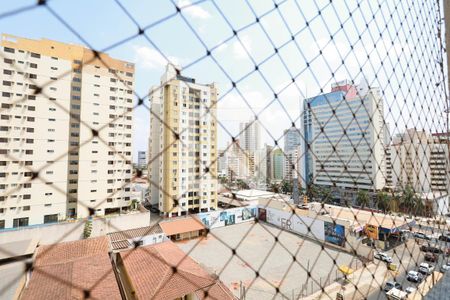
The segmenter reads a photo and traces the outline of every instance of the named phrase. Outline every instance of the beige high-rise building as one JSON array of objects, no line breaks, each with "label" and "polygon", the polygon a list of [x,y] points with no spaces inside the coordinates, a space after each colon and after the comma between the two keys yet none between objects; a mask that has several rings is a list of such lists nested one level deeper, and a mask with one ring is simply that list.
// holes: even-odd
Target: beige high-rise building
[{"label": "beige high-rise building", "polygon": [[149,161],[150,194],[151,202],[158,202],[160,213],[170,217],[217,209],[217,139],[216,106],[218,92],[215,84],[202,84],[196,83],[195,79],[182,76],[175,66],[168,64],[165,74],[161,77],[161,86],[152,88],[149,95],[151,105],[150,126]]},{"label": "beige high-rise building", "polygon": [[130,200],[129,184],[131,176],[132,118],[134,75],[134,64],[114,59],[103,53],[99,53],[100,60],[92,51],[81,46],[62,43],[45,39],[34,40],[3,34],[1,38],[0,85],[1,120],[0,135],[0,228],[16,227],[60,221],[69,217],[83,218],[93,213],[100,215],[118,212],[128,208]]}]

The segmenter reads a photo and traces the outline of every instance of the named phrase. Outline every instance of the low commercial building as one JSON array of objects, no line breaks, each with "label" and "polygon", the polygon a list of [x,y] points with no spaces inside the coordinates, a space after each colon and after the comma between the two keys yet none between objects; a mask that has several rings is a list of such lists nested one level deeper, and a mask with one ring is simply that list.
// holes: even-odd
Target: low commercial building
[{"label": "low commercial building", "polygon": [[145,227],[138,228],[115,232],[108,234],[110,244],[113,251],[119,251],[133,248],[137,246],[143,246],[150,245],[163,242],[168,239],[157,222],[154,225]]},{"label": "low commercial building", "polygon": [[206,299],[235,299],[230,290],[216,277],[208,273],[196,262],[170,241],[163,243],[141,247],[131,250],[121,252],[117,259],[120,280],[127,299]]},{"label": "low commercial building", "polygon": [[360,255],[368,257],[372,255],[369,250],[364,248],[363,242],[364,238],[369,237],[375,244],[378,248],[385,249],[389,248],[399,242],[401,231],[409,228],[415,224],[414,220],[401,217],[357,209],[313,202],[300,209],[289,203],[261,200],[258,207],[258,219],[272,224],[278,227],[321,241],[333,244],[349,251],[357,250]]},{"label": "low commercial building", "polygon": [[206,234],[206,227],[201,221],[196,218],[192,216],[186,216],[188,217],[183,217],[171,219],[164,221],[160,222],[159,224],[162,229],[164,233],[170,240],[175,241],[184,240],[198,237]]}]

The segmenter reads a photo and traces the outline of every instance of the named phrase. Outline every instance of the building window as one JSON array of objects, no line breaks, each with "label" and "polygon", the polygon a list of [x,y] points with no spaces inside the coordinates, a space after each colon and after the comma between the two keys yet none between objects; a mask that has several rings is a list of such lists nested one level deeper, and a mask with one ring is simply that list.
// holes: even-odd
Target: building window
[{"label": "building window", "polygon": [[27,217],[23,218],[19,218],[13,219],[13,227],[15,228],[19,227],[23,227],[28,226],[29,222],[29,218]]},{"label": "building window", "polygon": [[52,214],[50,215],[44,215],[44,224],[53,223],[59,222],[58,221],[58,214]]},{"label": "building window", "polygon": [[5,220],[0,220],[0,229],[4,229],[5,227]]}]

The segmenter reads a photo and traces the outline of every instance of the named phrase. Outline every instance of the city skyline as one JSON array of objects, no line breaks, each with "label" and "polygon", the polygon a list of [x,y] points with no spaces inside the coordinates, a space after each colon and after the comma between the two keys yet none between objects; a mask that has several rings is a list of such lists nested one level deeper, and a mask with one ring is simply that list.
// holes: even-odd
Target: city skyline
[{"label": "city skyline", "polygon": [[[225,70],[236,81],[254,67],[253,58],[257,63],[268,56],[272,57],[261,70],[238,84],[236,90],[228,92],[232,87],[229,79],[215,64],[206,59],[182,71],[188,76],[197,78],[203,82],[216,82],[220,91],[218,109],[218,118],[228,132],[219,126],[219,148],[224,148],[231,138],[227,132],[235,136],[239,133],[238,123],[255,118],[242,95],[265,125],[262,130],[262,143],[273,144],[293,122],[300,128],[300,110],[302,101],[310,96],[321,93],[321,89],[333,83],[347,79],[357,82],[366,77],[370,85],[377,86],[384,92],[383,99],[392,110],[386,113],[386,122],[392,126],[391,131],[394,136],[402,128],[414,127],[419,114],[413,109],[407,109],[412,115],[398,120],[394,117],[400,113],[402,107],[394,102],[406,102],[408,107],[413,107],[413,98],[398,99],[410,93],[403,87],[397,92],[387,88],[387,79],[380,74],[375,79],[376,67],[383,56],[390,53],[399,57],[398,65],[406,65],[408,55],[412,52],[411,42],[406,42],[401,33],[392,45],[387,43],[389,36],[383,36],[375,50],[369,33],[378,31],[376,27],[369,27],[367,33],[360,37],[361,41],[354,46],[352,55],[344,59],[345,67],[338,68],[341,64],[339,53],[343,55],[351,50],[345,41],[330,42],[327,31],[313,23],[314,37],[304,33],[296,36],[301,43],[312,45],[303,49],[303,54],[291,47],[285,47],[275,56],[268,51],[272,46],[257,25],[239,34],[237,38],[224,42],[229,36],[229,27],[222,23],[216,7],[210,3],[198,3],[188,7],[183,14],[194,24],[196,32],[204,39]],[[0,20],[2,32],[35,39],[46,38],[63,42],[84,45],[85,41],[98,50],[108,48],[121,37],[135,34],[132,22],[122,16],[117,6],[107,6],[105,11],[100,17],[94,12],[102,10],[100,3],[81,2],[77,4],[56,2],[48,4],[72,23],[76,23],[83,40],[57,25],[57,21],[54,17],[47,18],[48,22],[38,22],[47,14],[45,10],[38,8],[8,21]],[[184,67],[204,55],[204,50],[192,32],[184,28],[181,40],[164,40],[164,35],[170,33],[183,21],[179,17],[155,32],[151,28],[147,34],[156,41],[157,49],[149,44],[144,37],[137,37],[120,45],[106,50],[110,55],[136,64],[136,84],[134,89],[139,96],[146,99],[149,87],[158,82],[168,60]],[[127,6],[143,27],[158,20],[156,12],[171,14],[174,6],[169,1],[160,1],[150,9],[139,9],[132,2]],[[276,45],[280,46],[291,36],[282,21],[275,17],[264,20],[263,24]],[[233,9],[225,0],[216,5],[228,13],[234,11],[234,19],[240,26],[253,21],[252,10],[244,3],[236,3]],[[141,106],[134,109],[134,124],[144,136],[149,134],[147,109]],[[328,60],[316,59],[310,68],[314,73],[295,76],[300,70],[299,57],[312,61],[321,47]],[[444,111],[445,107],[432,98],[433,91],[427,87],[425,96],[419,89],[419,102],[423,104],[426,99],[430,99],[430,104],[438,113]],[[147,140],[135,134],[133,138],[133,159],[135,163],[138,151],[147,150]],[[441,132],[446,125],[430,119],[420,123],[422,129],[432,132]],[[297,27],[298,23],[293,18],[299,9],[292,4],[286,3],[282,14]],[[113,35],[107,34],[98,36],[88,29],[95,28],[105,33],[115,25],[112,21],[120,17],[123,26]],[[79,23],[72,17],[83,7],[83,3],[89,4],[91,10],[82,12],[90,22]],[[251,4],[257,13],[268,11],[273,7],[264,2],[256,2]],[[365,59],[367,54],[371,54],[371,65],[366,63],[363,74],[359,71],[358,61]],[[352,24],[345,24],[344,28],[350,39],[358,36]],[[22,1],[6,2],[2,8],[6,11],[19,7]],[[304,3],[305,19],[315,10],[313,3]],[[330,14],[330,28],[338,28],[333,12],[325,10],[324,17]],[[24,28],[18,24],[31,20],[37,20],[31,28]],[[279,58],[298,68],[286,71]],[[371,8],[368,3],[361,3],[361,10],[370,15]],[[173,1],[181,6],[191,5],[192,1]],[[192,40],[192,47],[185,49],[179,45]],[[330,77],[329,68],[338,70]],[[356,1],[350,1],[347,5],[351,7],[356,5]],[[389,85],[393,85],[397,78],[391,78]],[[275,92],[280,101],[273,101]],[[272,84],[268,87],[264,78]],[[218,26],[213,33],[209,30]],[[267,105],[266,111],[259,112]],[[143,11],[153,11],[145,15]],[[286,108],[287,115],[280,103]],[[278,34],[271,33],[278,29]],[[293,84],[291,78],[296,77]]]}]

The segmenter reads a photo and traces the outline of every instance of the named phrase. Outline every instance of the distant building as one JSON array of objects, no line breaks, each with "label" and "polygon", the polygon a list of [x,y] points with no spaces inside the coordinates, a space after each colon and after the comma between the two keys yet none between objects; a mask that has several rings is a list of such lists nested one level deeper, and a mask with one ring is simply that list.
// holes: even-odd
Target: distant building
[{"label": "distant building", "polygon": [[252,152],[256,150],[261,149],[261,137],[260,126],[259,121],[251,121],[240,123],[240,133],[239,138],[242,149],[247,151]]},{"label": "distant building", "polygon": [[342,189],[350,189],[379,190],[385,187],[385,160],[383,102],[378,88],[369,87],[365,81],[356,86],[347,81],[342,81],[332,85],[331,92],[312,97],[304,100],[304,110],[302,126],[302,133],[306,140],[301,149],[305,153],[304,164],[302,163],[302,176],[307,182],[331,187],[335,186]]},{"label": "distant building", "polygon": [[285,130],[284,133],[284,152],[286,153],[294,150],[301,145],[301,136],[300,131],[298,128],[292,127],[290,128]]},{"label": "distant building", "polygon": [[293,178],[300,178],[301,176],[300,170],[302,161],[300,160],[302,159],[301,154],[301,149],[299,145],[297,148],[288,152],[284,153],[283,158],[284,165],[283,168],[283,179],[288,181],[292,181]]},{"label": "distant building", "polygon": [[282,150],[280,149],[274,149],[271,154],[272,158],[271,159],[271,180],[277,181],[281,181],[283,179],[284,161],[284,155]]},{"label": "distant building", "polygon": [[152,113],[158,117],[152,115],[150,119],[150,150],[149,157],[153,158],[149,165],[148,179],[155,184],[150,184],[150,192],[151,202],[156,201],[162,214],[169,217],[184,215],[190,213],[204,212],[217,209],[217,129],[216,118],[217,88],[215,84],[198,84],[195,79],[182,76],[175,66],[168,64],[165,73],[161,79],[161,86],[152,88],[149,95]]},{"label": "distant building", "polygon": [[138,151],[138,159],[137,163],[139,168],[145,168],[147,164],[147,156],[146,158],[147,152],[145,151]]},{"label": "distant building", "polygon": [[443,194],[448,194],[449,178],[450,171],[448,147],[448,143],[437,134],[431,135],[423,131],[418,131],[415,129],[408,129],[405,132],[394,137],[390,150],[391,161],[390,165],[392,177],[392,187],[400,189],[410,186],[415,192],[419,193],[440,192]]}]

